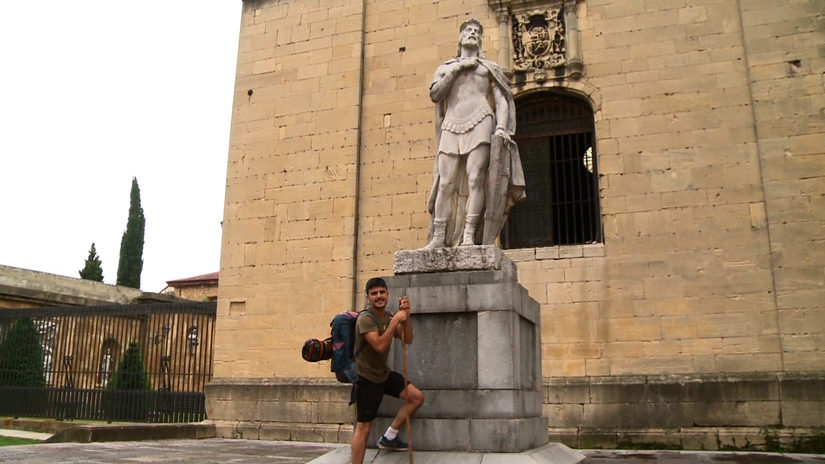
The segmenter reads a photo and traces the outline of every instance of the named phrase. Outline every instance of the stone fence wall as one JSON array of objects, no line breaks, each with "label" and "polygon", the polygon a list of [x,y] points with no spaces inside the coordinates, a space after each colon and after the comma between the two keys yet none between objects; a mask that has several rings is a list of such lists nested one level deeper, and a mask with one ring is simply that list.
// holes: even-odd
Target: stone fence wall
[{"label": "stone fence wall", "polygon": [[[544,378],[544,415],[549,418],[549,439],[576,448],[643,448],[711,450],[786,450],[802,452],[822,452],[820,443],[825,433],[825,373],[805,374],[690,375],[558,378]],[[217,379],[207,386],[207,416],[223,418],[216,422],[218,436],[228,438],[347,443],[351,440],[354,412],[348,405],[351,386],[329,379]]]}]

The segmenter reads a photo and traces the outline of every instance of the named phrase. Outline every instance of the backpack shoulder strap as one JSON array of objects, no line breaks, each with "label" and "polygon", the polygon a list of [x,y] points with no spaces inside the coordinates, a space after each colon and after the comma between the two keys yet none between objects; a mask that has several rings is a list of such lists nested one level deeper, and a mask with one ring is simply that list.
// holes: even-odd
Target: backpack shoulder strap
[{"label": "backpack shoulder strap", "polygon": [[380,321],[377,315],[371,309],[367,308],[366,309],[362,311],[359,315],[361,314],[368,313],[373,319],[376,324],[376,325],[380,327]]},{"label": "backpack shoulder strap", "polygon": [[[378,317],[371,309],[367,308],[358,314],[358,318],[365,313],[368,313],[372,318],[377,326],[380,327],[380,322]],[[353,359],[359,355],[368,342],[365,341],[365,344],[360,347],[353,355]],[[356,323],[356,329],[357,327],[357,321]],[[357,337],[357,332],[356,335]]]}]

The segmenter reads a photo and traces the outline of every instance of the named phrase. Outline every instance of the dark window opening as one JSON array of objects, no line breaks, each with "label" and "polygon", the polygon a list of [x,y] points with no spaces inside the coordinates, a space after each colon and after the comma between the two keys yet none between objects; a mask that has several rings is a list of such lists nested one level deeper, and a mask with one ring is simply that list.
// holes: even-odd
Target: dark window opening
[{"label": "dark window opening", "polygon": [[602,229],[599,204],[593,113],[588,104],[578,98],[545,91],[516,101],[517,132],[514,138],[518,145],[524,170],[528,199],[513,208],[502,234],[502,248],[511,249],[602,242]]}]

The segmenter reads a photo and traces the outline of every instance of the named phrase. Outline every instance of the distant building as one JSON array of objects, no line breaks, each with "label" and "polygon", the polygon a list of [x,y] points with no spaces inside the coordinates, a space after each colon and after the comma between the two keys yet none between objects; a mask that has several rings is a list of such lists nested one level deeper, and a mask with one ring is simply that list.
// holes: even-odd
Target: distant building
[{"label": "distant building", "polygon": [[150,303],[178,303],[187,301],[175,296],[143,291],[128,287],[112,285],[99,282],[13,267],[0,265],[0,308],[14,309],[21,308],[67,306],[93,306],[119,304]]},{"label": "distant building", "polygon": [[219,276],[219,271],[207,274],[193,277],[167,281],[167,286],[161,293],[191,300],[204,301],[217,301]]}]

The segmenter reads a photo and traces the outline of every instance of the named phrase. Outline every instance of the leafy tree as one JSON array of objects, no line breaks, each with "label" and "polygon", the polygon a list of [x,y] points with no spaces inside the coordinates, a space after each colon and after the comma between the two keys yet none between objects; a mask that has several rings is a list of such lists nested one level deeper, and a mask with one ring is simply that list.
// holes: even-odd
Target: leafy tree
[{"label": "leafy tree", "polygon": [[138,421],[143,421],[147,419],[151,404],[150,397],[152,386],[137,342],[131,341],[116,370],[108,382],[104,399],[104,404],[109,420]]},{"label": "leafy tree", "polygon": [[144,244],[145,219],[140,200],[140,192],[137,180],[133,178],[131,187],[129,212],[127,225],[122,237],[116,284],[139,289],[143,263],[142,255]]},{"label": "leafy tree", "polygon": [[102,263],[97,254],[95,245],[93,242],[83,269],[79,271],[80,276],[82,279],[102,282],[104,278],[102,268]]},{"label": "leafy tree", "polygon": [[18,320],[14,324],[0,347],[0,414],[10,414],[16,417],[22,414],[28,414],[35,415],[46,406],[46,398],[45,381],[43,361],[44,355],[37,329],[31,318],[25,317]]}]

